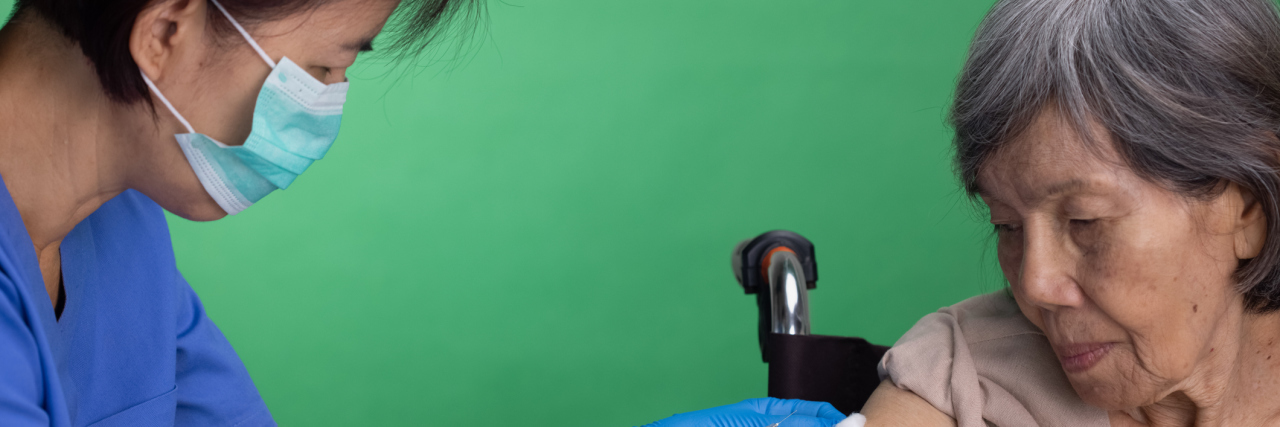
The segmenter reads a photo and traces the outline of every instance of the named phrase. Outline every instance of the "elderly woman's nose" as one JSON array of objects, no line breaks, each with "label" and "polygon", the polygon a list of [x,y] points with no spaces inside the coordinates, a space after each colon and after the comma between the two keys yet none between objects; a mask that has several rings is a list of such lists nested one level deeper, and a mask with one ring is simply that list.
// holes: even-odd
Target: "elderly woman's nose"
[{"label": "elderly woman's nose", "polygon": [[1066,307],[1078,307],[1083,301],[1084,295],[1073,275],[1074,260],[1058,238],[1050,233],[1029,233],[1024,244],[1017,286],[1021,288],[1025,302],[1050,310]]}]

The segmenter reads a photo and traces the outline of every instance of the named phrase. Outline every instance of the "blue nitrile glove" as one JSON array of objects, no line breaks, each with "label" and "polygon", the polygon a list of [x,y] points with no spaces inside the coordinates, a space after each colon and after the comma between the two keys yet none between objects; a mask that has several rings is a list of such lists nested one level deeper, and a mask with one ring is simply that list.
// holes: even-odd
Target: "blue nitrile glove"
[{"label": "blue nitrile glove", "polygon": [[845,415],[828,403],[799,400],[785,400],[773,398],[757,398],[743,401],[739,403],[676,415],[647,425],[644,427],[766,427],[782,422],[778,427],[831,427],[844,419]]}]

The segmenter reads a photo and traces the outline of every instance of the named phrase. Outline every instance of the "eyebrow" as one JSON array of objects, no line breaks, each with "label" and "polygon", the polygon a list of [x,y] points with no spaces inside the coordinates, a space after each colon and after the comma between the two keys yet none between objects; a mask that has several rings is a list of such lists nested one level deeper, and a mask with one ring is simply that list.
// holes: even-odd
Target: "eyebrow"
[{"label": "eyebrow", "polygon": [[[1037,203],[1047,198],[1064,193],[1078,191],[1093,186],[1091,182],[1076,178],[1063,181],[1057,182],[1036,193],[1033,200]],[[981,197],[995,199],[993,195],[984,188],[978,186],[976,193]]]},{"label": "eyebrow", "polygon": [[1050,186],[1039,195],[1040,198],[1045,198],[1066,192],[1079,190],[1089,186],[1089,183],[1079,179],[1071,179],[1066,181],[1056,183]]}]

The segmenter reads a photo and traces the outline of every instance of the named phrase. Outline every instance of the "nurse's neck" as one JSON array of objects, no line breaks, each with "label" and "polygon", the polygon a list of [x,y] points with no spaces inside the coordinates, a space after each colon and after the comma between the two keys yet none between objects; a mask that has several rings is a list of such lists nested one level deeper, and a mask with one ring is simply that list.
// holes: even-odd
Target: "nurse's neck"
[{"label": "nurse's neck", "polygon": [[149,174],[146,149],[148,139],[158,138],[159,133],[145,104],[130,106],[107,99],[91,64],[78,48],[41,18],[16,18],[0,31],[0,114],[0,173],[34,245],[51,303],[57,302],[61,277],[60,244],[66,235],[81,221],[107,201],[136,184],[130,174]]}]

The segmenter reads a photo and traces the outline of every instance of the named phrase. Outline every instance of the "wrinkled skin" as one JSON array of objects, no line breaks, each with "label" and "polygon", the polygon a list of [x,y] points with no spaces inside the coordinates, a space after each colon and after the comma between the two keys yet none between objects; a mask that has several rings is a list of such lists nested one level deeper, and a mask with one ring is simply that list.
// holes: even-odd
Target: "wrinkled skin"
[{"label": "wrinkled skin", "polygon": [[1117,156],[1104,129],[1094,125],[1093,145],[1083,139],[1052,109],[1046,109],[1025,132],[990,158],[979,174],[980,196],[989,208],[998,237],[997,249],[1000,265],[1023,314],[1047,335],[1073,387],[1086,402],[1110,410],[1113,425],[1259,425],[1275,421],[1280,409],[1274,398],[1280,390],[1280,354],[1276,347],[1280,337],[1280,316],[1247,312],[1233,275],[1240,261],[1256,257],[1262,248],[1267,220],[1253,195],[1230,183],[1223,183],[1216,197],[1190,199],[1134,174]]}]

